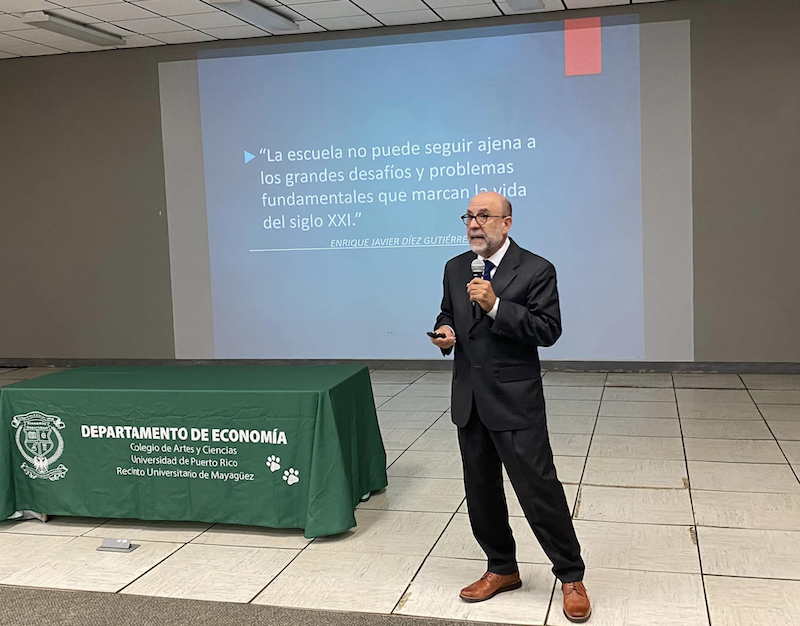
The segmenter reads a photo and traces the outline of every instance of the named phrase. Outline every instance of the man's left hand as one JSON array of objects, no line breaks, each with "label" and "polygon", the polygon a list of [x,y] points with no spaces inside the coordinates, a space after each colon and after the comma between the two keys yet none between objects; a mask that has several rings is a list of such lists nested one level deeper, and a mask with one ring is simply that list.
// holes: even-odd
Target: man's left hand
[{"label": "man's left hand", "polygon": [[491,282],[479,278],[475,278],[467,284],[467,292],[470,300],[478,303],[485,312],[490,312],[496,300],[496,296],[491,286]]}]

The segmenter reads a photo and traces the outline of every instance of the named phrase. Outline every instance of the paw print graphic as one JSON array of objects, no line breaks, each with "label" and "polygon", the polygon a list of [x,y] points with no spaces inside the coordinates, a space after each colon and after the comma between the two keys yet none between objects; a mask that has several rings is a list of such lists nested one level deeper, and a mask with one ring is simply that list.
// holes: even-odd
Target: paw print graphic
[{"label": "paw print graphic", "polygon": [[286,481],[288,485],[293,485],[299,481],[299,471],[292,468],[290,468],[284,472],[283,479]]},{"label": "paw print graphic", "polygon": [[272,455],[267,458],[266,463],[267,467],[269,468],[272,473],[280,469],[280,458]]}]

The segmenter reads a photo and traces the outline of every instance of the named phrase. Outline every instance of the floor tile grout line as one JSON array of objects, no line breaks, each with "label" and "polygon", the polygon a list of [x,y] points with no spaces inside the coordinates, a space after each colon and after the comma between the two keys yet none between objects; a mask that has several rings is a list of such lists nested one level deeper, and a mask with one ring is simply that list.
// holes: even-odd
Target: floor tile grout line
[{"label": "floor tile grout line", "polygon": [[90,529],[88,529],[83,533],[79,536],[87,536],[86,533],[93,532],[91,531],[99,529],[113,521],[115,521],[114,518],[109,518],[107,519],[96,526]]},{"label": "floor tile grout line", "polygon": [[[231,548],[242,548],[264,550],[305,550],[311,542],[313,544],[313,539],[307,542],[303,547],[292,547],[272,545],[257,545],[242,543],[226,543],[196,542],[193,540],[187,543],[194,546],[228,547]],[[299,531],[303,529],[295,529]]]},{"label": "floor tile grout line", "polygon": [[[186,542],[161,539],[149,539],[143,540],[135,538],[131,541],[145,541],[149,543],[182,543],[186,545],[199,546],[264,549],[271,550],[305,550],[314,540],[309,540],[304,547],[292,547],[273,545],[256,545],[241,543],[225,543],[195,542],[202,534]],[[691,524],[681,523],[624,521],[615,520],[583,518],[579,521],[587,521],[598,524],[616,524],[642,526],[661,526],[690,528]],[[458,510],[463,506],[464,498],[462,498],[456,510],[436,511],[428,509],[362,509],[367,511],[393,513],[429,513],[451,515],[454,511],[456,515],[468,515]],[[100,539],[100,537],[81,535],[47,534],[39,533],[17,533],[10,531],[1,531],[0,536],[29,537],[43,537],[73,539],[81,538]],[[682,488],[622,487],[586,484],[586,486],[610,489],[622,489],[656,491],[686,491]],[[744,530],[769,530],[800,533],[800,529],[794,530],[789,530],[782,528],[756,528],[719,526],[707,524],[698,525],[705,528],[734,528]],[[730,492],[714,490],[696,490],[705,492],[726,494],[735,493],[751,493],[767,495],[791,495],[784,492]],[[413,478],[413,480],[443,480],[461,483],[460,479],[440,478],[433,479],[423,478]],[[510,518],[525,519],[524,515],[511,515]],[[576,483],[566,483],[566,485],[578,488]]]},{"label": "floor tile grout line", "polygon": [[[769,465],[779,467],[785,465],[791,465],[788,459],[786,463],[780,462],[748,461],[704,460],[700,459],[689,459],[687,460],[693,463],[720,463],[730,465]],[[772,442],[767,439],[760,440],[752,439],[727,439],[711,438],[707,440],[715,441],[738,442]],[[688,437],[688,439],[707,439],[705,438],[696,438]]]},{"label": "floor tile grout line", "polygon": [[[754,531],[779,532],[784,533],[793,533],[800,534],[800,529],[794,529],[788,530],[785,528],[763,528],[735,526],[724,526],[708,524],[698,524],[697,527],[713,529],[733,530]],[[768,494],[771,495],[785,495],[783,494]],[[746,492],[733,492],[736,493],[748,493]],[[722,492],[725,493],[732,493],[730,492]]]},{"label": "floor tile grout line", "polygon": [[716,578],[731,578],[748,580],[761,581],[779,581],[800,582],[797,578],[778,578],[770,577],[770,578],[754,576],[747,576],[728,574],[703,574],[706,576]]},{"label": "floor tile grout line", "polygon": [[[261,593],[279,576],[288,568],[291,564],[313,541],[309,541],[306,545],[301,548],[288,548],[273,546],[254,546],[222,544],[206,544],[194,543],[195,540],[219,524],[220,523],[212,523],[209,527],[187,542],[148,540],[152,543],[181,543],[180,547],[175,550],[149,568],[141,574],[126,584],[114,593],[118,594],[126,589],[176,554],[191,544],[197,546],[209,546],[215,548],[247,548],[261,550],[297,550],[297,554],[261,589],[249,600],[245,603],[249,604]],[[114,520],[110,519],[94,528],[98,528],[105,524]],[[73,539],[86,536],[84,535],[73,537]],[[85,532],[89,532],[94,529],[90,529]]]},{"label": "floor tile grout line", "polygon": [[[314,538],[304,546],[298,550],[296,554],[292,557],[286,565],[261,588],[246,604],[251,604],[262,593],[279,577],[288,569],[291,565],[314,541]],[[278,605],[270,605],[274,607]]]},{"label": "floor tile grout line", "polygon": [[691,477],[688,464],[688,455],[686,451],[685,439],[682,426],[681,413],[680,406],[677,402],[677,392],[676,395],[676,402],[678,413],[682,445],[684,453],[684,459],[686,474],[687,488],[693,520],[692,531],[696,548],[700,577],[700,581],[702,586],[707,618],[709,626],[711,626],[711,616],[709,602],[703,572],[702,556],[700,548],[700,541],[696,515],[691,484]]},{"label": "floor tile grout line", "polygon": [[[374,383],[371,380],[371,388],[373,384],[393,384],[404,385],[404,389],[403,389],[392,396],[390,396],[387,402],[391,399],[393,399],[402,393],[407,390],[414,384],[415,384],[423,377],[427,374],[432,372],[428,371],[425,371],[414,381],[410,383]],[[435,423],[449,410],[449,406],[448,409],[443,410],[441,414],[434,421],[430,426],[424,429],[423,433],[432,428]],[[445,396],[419,396],[419,398],[436,397],[447,397]],[[406,412],[406,410],[394,410],[394,412]],[[392,409],[380,409],[384,411],[392,411]],[[403,450],[403,453],[408,450],[408,446],[407,448]],[[379,407],[376,407],[376,413],[377,411]],[[434,410],[432,412],[436,412],[439,410]],[[440,384],[438,383],[430,383],[433,384]],[[392,464],[397,460],[396,458]],[[424,384],[423,382],[419,384]],[[374,396],[374,389],[373,394]],[[420,409],[423,410],[425,409]],[[417,429],[412,429],[415,430]]]},{"label": "floor tile grout line", "polygon": [[465,496],[452,514],[440,533],[429,549],[427,553],[423,558],[416,570],[389,614],[390,615],[401,615],[395,612],[408,593],[411,586],[422,569],[438,543],[442,538],[450,525],[455,518],[458,510],[463,505],[466,500],[466,496]]},{"label": "floor tile grout line", "polygon": [[[396,383],[388,382],[373,381],[370,375],[370,384],[399,384],[410,385],[415,383],[419,381],[426,374],[430,372],[426,370],[419,376],[409,383],[397,382]],[[374,373],[377,373],[381,371],[405,371],[403,370],[375,370]]]},{"label": "floor tile grout line", "polygon": [[[758,411],[760,416],[779,448],[796,480],[800,483],[800,477],[792,464],[789,460],[780,442],[774,433],[768,421],[764,416],[761,409],[752,396],[752,391],[748,387],[747,391],[756,406],[756,410]],[[742,381],[744,383],[740,375],[738,375]]]},{"label": "floor tile grout line", "polygon": [[[658,573],[678,575],[700,575],[700,571],[689,571],[673,569],[648,569],[636,567],[615,567],[606,565],[597,567],[595,569],[609,570],[627,572],[639,572]],[[458,561],[464,561],[478,563],[483,563],[485,559],[457,556],[432,556],[435,558]],[[552,563],[548,561],[517,561],[520,563],[526,565],[543,566],[552,567]],[[775,580],[799,580],[787,578],[787,579],[773,579]],[[722,574],[718,574],[714,576],[729,576]],[[553,577],[555,583],[558,579],[554,576]],[[377,553],[365,553],[363,554],[379,554]],[[757,579],[759,577],[750,577]]]},{"label": "floor tile grout line", "polygon": [[[589,444],[580,477],[578,480],[578,488],[571,515],[570,514],[571,519],[577,519],[574,514],[578,513],[578,503],[581,497],[581,492],[589,456],[591,452],[592,445],[599,420],[600,407],[602,406],[602,399],[605,394],[605,387],[604,385],[601,395],[596,414],[594,417],[594,425],[590,435]],[[607,380],[607,373],[604,382]]]},{"label": "floor tile grout line", "polygon": [[550,613],[555,597],[556,590],[558,579],[553,575],[553,581],[552,588],[550,593],[550,597],[545,615],[543,622],[543,626],[547,624],[549,619]]},{"label": "floor tile grout line", "polygon": [[174,555],[186,547],[189,543],[182,543],[178,548],[170,553],[150,567],[140,575],[131,580],[115,592],[115,594],[121,594],[123,591],[155,569]]},{"label": "floor tile grout line", "polygon": [[[641,522],[583,518],[577,521],[586,521],[601,525],[608,524],[643,526],[661,526],[691,528],[692,524],[684,523],[642,522]],[[366,510],[387,512],[390,513],[422,513],[451,514],[451,511],[441,511],[402,509],[364,509]],[[463,498],[454,514],[458,516],[464,516],[469,514],[458,510],[464,505]],[[510,515],[509,517],[522,520],[527,518],[523,515]],[[704,525],[702,527],[717,528],[726,528],[714,526]],[[796,531],[784,531],[787,532],[796,532],[800,533],[800,529]],[[676,489],[673,491],[685,491]],[[780,529],[769,529],[772,530],[782,530]],[[639,488],[642,489],[651,489],[649,488]]]},{"label": "floor tile grout line", "polygon": [[[676,490],[684,490],[686,487],[669,487],[653,485],[618,485],[599,483],[586,483],[582,477],[580,482],[562,481],[564,484],[610,488],[627,489]],[[789,463],[777,462],[749,461],[725,461],[709,459],[695,459],[691,462],[700,463],[723,463],[731,465],[765,465],[778,467]],[[554,456],[566,458],[584,458],[588,462],[588,457],[604,459],[617,457],[607,457],[592,455],[590,447],[588,454],[554,454]],[[643,456],[629,456],[619,457],[627,460],[654,461],[687,461],[685,450],[683,459],[653,459]],[[422,480],[449,480],[456,481],[461,479],[444,476],[400,476],[398,477]],[[647,437],[636,435],[608,435],[609,437],[680,440],[684,446],[683,437]],[[720,441],[766,441],[770,440],[730,439],[720,439]],[[697,491],[715,491],[723,493],[732,493],[728,490],[716,489],[705,489]],[[446,450],[436,451],[416,450],[415,452],[456,452],[457,450]],[[784,493],[789,494],[794,493],[789,491],[781,492],[766,491],[753,493]],[[548,433],[552,435],[575,435],[575,433]],[[398,459],[406,452],[410,451],[410,447],[404,449]],[[594,435],[582,433],[577,435],[593,437]],[[431,427],[424,432],[439,430]],[[419,441],[420,435],[415,441]]]},{"label": "floor tile grout line", "polygon": [[[635,485],[618,485],[597,483],[581,482],[581,487],[587,486],[590,487],[611,488],[616,489],[645,489],[659,491],[685,491],[687,487],[671,487],[657,486]],[[641,460],[639,459],[625,459],[628,460]],[[574,483],[566,483],[569,484],[576,484]]]},{"label": "floor tile grout line", "polygon": [[400,455],[390,464],[386,468],[387,470],[397,462],[405,453],[409,451],[411,446],[419,440],[424,434],[430,430],[439,430],[432,427],[447,413],[449,409],[442,412],[427,428],[423,429],[423,431],[411,444],[401,451]]},{"label": "floor tile grout line", "polygon": [[[605,383],[609,377],[607,372],[603,378],[603,385],[595,416],[593,429],[590,435],[589,443],[580,476],[578,480],[578,486],[575,498],[572,504],[570,515],[570,519],[574,521],[579,510],[579,504],[581,497],[582,484],[586,469],[594,435],[599,419],[599,414],[601,409],[603,397],[605,393]],[[553,585],[543,623],[547,625],[555,597],[557,582],[555,578]],[[547,415],[546,410],[546,402],[545,405],[545,415]],[[563,481],[562,483],[562,492],[563,490]]]},{"label": "floor tile grout line", "polygon": [[[207,528],[193,538],[187,543],[194,543],[195,540],[200,538],[203,535],[210,531],[217,526],[222,524],[218,522],[214,522]],[[198,543],[197,545],[216,545],[214,544],[202,544]]]}]

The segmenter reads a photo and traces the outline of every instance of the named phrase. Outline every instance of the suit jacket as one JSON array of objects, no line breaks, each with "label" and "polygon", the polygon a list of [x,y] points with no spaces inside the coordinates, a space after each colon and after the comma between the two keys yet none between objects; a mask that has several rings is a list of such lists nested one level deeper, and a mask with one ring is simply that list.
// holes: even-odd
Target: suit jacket
[{"label": "suit jacket", "polygon": [[434,326],[451,325],[456,335],[454,370],[452,388],[452,421],[459,426],[466,426],[475,402],[481,420],[490,430],[513,430],[530,428],[546,416],[537,347],[553,345],[562,332],[555,269],[550,262],[520,247],[512,241],[491,282],[494,292],[501,300],[494,320],[483,312],[479,321],[473,319],[472,305],[466,293],[466,285],[472,278],[470,264],[476,257],[475,253],[467,252],[447,261],[444,274],[444,290],[440,313]]}]

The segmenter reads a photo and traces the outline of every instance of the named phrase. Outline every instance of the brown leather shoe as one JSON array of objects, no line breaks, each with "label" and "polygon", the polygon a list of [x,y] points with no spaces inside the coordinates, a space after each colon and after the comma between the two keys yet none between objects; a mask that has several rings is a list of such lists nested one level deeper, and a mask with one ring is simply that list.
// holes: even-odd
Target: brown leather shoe
[{"label": "brown leather shoe", "polygon": [[493,597],[499,593],[517,589],[521,587],[521,581],[518,572],[508,575],[501,575],[490,572],[486,572],[479,580],[461,590],[460,594],[460,598],[467,602],[478,602],[487,600]]},{"label": "brown leather shoe", "polygon": [[565,616],[572,622],[580,623],[588,620],[591,614],[591,607],[587,592],[583,583],[579,581],[580,582],[562,583],[563,603],[563,608]]}]

